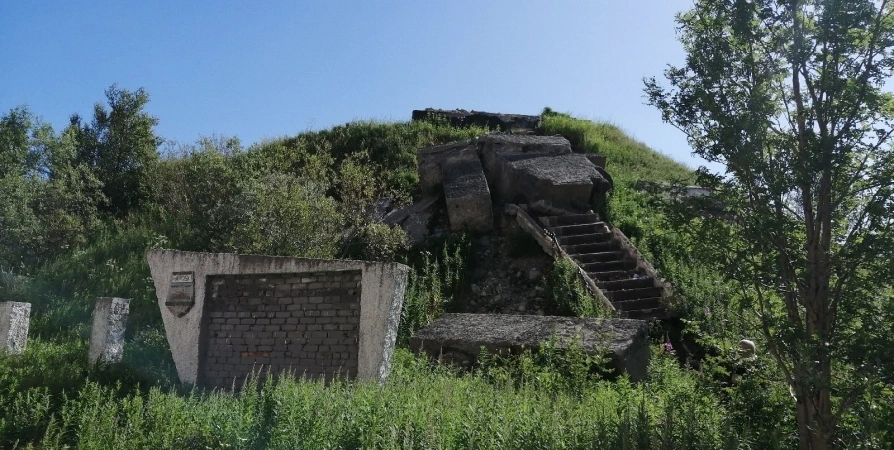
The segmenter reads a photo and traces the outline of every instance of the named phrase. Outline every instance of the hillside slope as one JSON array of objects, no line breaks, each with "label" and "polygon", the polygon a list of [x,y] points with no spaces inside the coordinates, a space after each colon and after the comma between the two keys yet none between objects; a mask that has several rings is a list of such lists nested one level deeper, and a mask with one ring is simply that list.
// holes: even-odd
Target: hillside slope
[{"label": "hillside slope", "polygon": [[[403,261],[413,266],[401,333],[430,321],[469,285],[465,276],[474,255],[473,243],[464,235],[433,240],[422,248],[408,249],[404,233],[374,221],[377,200],[389,197],[395,205],[411,203],[416,183],[415,149],[487,133],[483,128],[456,129],[441,122],[354,122],[330,129],[271,140],[242,149],[237,140],[204,140],[152,165],[152,194],[143,206],[103,220],[84,234],[83,244],[57,252],[49,261],[18,276],[4,276],[0,283],[1,298],[33,303],[31,341],[22,357],[0,357],[0,403],[19,405],[0,411],[0,446],[54,440],[74,445],[168,442],[172,448],[240,442],[246,448],[289,448],[284,433],[305,436],[316,447],[516,447],[522,442],[565,443],[570,449],[598,441],[611,445],[664,433],[673,447],[714,448],[758,434],[789,419],[778,408],[779,387],[762,382],[745,387],[761,392],[742,406],[698,384],[694,376],[658,354],[650,380],[636,386],[605,384],[586,370],[593,362],[551,355],[485,363],[477,374],[456,375],[444,368],[429,368],[403,351],[398,354],[395,381],[387,385],[385,397],[376,397],[364,386],[338,385],[328,390],[313,383],[271,385],[259,394],[180,396],[146,264],[145,250],[153,247],[317,257],[343,257]],[[650,210],[648,197],[631,188],[636,181],[677,181],[689,178],[692,170],[629,138],[616,126],[577,119],[545,109],[542,122],[543,133],[565,135],[579,151],[604,154],[615,185],[607,210],[611,218],[687,298],[686,316],[707,337],[722,345],[734,342],[751,326],[734,313],[734,294],[715,272],[701,266],[685,250],[690,243],[665,231],[660,217]],[[101,295],[133,298],[125,359],[119,366],[94,368],[86,366],[86,343],[92,301]],[[754,405],[770,410],[768,422],[744,431],[719,427]],[[161,430],[175,417],[188,417],[198,425],[179,429],[183,439]],[[683,410],[682,429],[703,430],[693,435],[660,420]],[[532,429],[521,425],[539,414],[546,418]],[[446,403],[431,404],[434,386]],[[152,414],[151,422],[135,424],[141,414]],[[649,403],[632,401],[647,396],[658,399]],[[62,397],[62,392],[80,392],[79,397]],[[577,418],[565,415],[576,404]],[[606,414],[606,405],[623,405]],[[65,421],[51,419],[62,410]]]}]

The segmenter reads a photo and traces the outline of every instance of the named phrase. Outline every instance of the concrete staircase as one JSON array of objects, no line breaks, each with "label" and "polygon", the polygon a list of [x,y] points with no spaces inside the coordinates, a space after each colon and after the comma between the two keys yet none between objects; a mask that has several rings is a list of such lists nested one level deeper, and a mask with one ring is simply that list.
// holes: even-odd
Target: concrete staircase
[{"label": "concrete staircase", "polygon": [[652,267],[627,240],[619,230],[613,230],[595,214],[575,214],[558,216],[544,216],[539,218],[541,225],[553,234],[561,248],[583,269],[623,318],[646,320],[656,320],[669,318],[670,314],[666,306],[669,292]]}]

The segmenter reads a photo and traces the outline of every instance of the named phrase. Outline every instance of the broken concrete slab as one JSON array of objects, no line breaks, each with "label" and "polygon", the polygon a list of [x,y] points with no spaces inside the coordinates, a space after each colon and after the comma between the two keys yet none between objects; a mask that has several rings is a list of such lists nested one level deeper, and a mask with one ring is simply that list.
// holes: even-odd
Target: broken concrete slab
[{"label": "broken concrete slab", "polygon": [[434,216],[434,212],[432,208],[416,212],[411,215],[403,222],[402,226],[407,233],[408,237],[408,244],[412,246],[423,243],[428,236],[430,231],[430,225]]},{"label": "broken concrete slab", "polygon": [[13,354],[20,354],[25,351],[28,339],[28,335],[30,320],[31,304],[20,302],[0,302],[0,352],[4,351]]},{"label": "broken concrete slab", "polygon": [[611,358],[613,366],[618,373],[627,373],[634,382],[645,378],[650,357],[647,322],[627,319],[595,319],[549,316],[485,314],[446,314],[411,337],[410,346],[416,351],[423,351],[435,358],[445,355],[461,363],[473,362],[482,348],[491,353],[516,353],[525,348],[537,350],[546,342],[553,340],[557,348],[566,348],[576,340],[587,354],[607,352]]},{"label": "broken concrete slab", "polygon": [[443,182],[443,168],[448,165],[470,162],[478,159],[478,150],[473,142],[466,140],[440,145],[422,148],[417,151],[417,166],[420,190],[424,193],[429,193],[436,190]]},{"label": "broken concrete slab", "polygon": [[455,110],[443,110],[428,108],[424,110],[413,110],[411,120],[416,121],[432,119],[446,119],[449,124],[456,127],[462,127],[477,126],[504,131],[533,131],[538,127],[541,119],[540,115],[526,115],[493,113],[477,111]]},{"label": "broken concrete slab", "polygon": [[116,297],[101,297],[96,300],[94,308],[88,358],[91,365],[100,362],[109,364],[120,362],[123,357],[126,326],[129,315],[129,306],[130,300]]},{"label": "broken concrete slab", "polygon": [[451,231],[459,231],[486,232],[493,229],[493,217],[492,202],[489,188],[480,161],[476,158],[472,160],[456,162],[444,167],[444,190]]},{"label": "broken concrete slab", "polygon": [[553,156],[526,157],[522,155],[503,155],[495,159],[496,180],[501,200],[506,202],[521,203],[543,200],[550,201],[555,207],[576,209],[590,204],[595,183],[603,179],[596,167],[583,154],[562,154]]},{"label": "broken concrete slab", "polygon": [[502,135],[498,134],[480,136],[477,143],[485,166],[485,170],[489,172],[494,169],[494,162],[496,157],[510,155],[523,155],[528,157],[541,156],[552,156],[572,153],[571,143],[561,136]]},{"label": "broken concrete slab", "polygon": [[434,204],[438,201],[439,196],[429,196],[405,208],[397,209],[391,211],[383,217],[382,222],[388,225],[398,225],[402,224],[412,215],[431,209]]}]

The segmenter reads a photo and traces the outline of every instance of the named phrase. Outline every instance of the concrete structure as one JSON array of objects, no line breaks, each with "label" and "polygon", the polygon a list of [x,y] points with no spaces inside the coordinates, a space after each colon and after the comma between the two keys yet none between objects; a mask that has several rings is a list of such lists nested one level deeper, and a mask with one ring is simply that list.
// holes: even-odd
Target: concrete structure
[{"label": "concrete structure", "polygon": [[109,363],[119,363],[123,357],[126,326],[129,315],[129,308],[130,300],[116,297],[101,297],[96,300],[92,319],[92,325],[88,358],[92,365],[98,362]]},{"label": "concrete structure", "polygon": [[446,144],[422,148],[417,151],[417,166],[420,190],[424,193],[428,193],[437,190],[443,182],[443,172],[445,167],[478,160],[477,147],[473,141],[457,141]]},{"label": "concrete structure", "polygon": [[0,351],[5,351],[12,354],[20,354],[24,352],[27,344],[30,319],[31,303],[11,302],[0,302]]},{"label": "concrete structure", "polygon": [[444,191],[451,231],[461,231],[486,232],[493,229],[493,215],[492,202],[489,187],[479,160],[475,158],[468,161],[454,163],[444,168]]},{"label": "concrete structure", "polygon": [[633,381],[645,378],[650,355],[648,340],[648,325],[645,321],[622,319],[589,319],[568,317],[489,314],[446,314],[415,334],[411,340],[411,347],[417,351],[424,351],[432,357],[445,357],[461,363],[473,362],[482,347],[489,352],[496,353],[517,352],[525,348],[537,350],[544,342],[554,339],[557,348],[567,348],[572,341],[577,341],[585,352],[592,353],[608,352],[615,370],[620,373],[627,373]]},{"label": "concrete structure", "polygon": [[213,387],[230,387],[234,380],[240,381],[253,369],[270,370],[274,375],[290,369],[298,375],[330,377],[339,374],[362,379],[383,380],[388,376],[409,269],[404,265],[341,260],[318,260],[297,258],[184,252],[169,250],[150,250],[147,255],[168,340],[181,381]]},{"label": "concrete structure", "polygon": [[487,176],[493,191],[497,193],[500,201],[511,203],[528,203],[540,200],[546,200],[560,207],[568,207],[579,208],[590,204],[594,193],[594,188],[602,178],[597,167],[586,154],[573,153],[569,141],[561,136],[537,136],[489,135],[479,138],[479,146]]},{"label": "concrete structure", "polygon": [[424,110],[413,110],[412,115],[412,120],[443,119],[453,126],[458,127],[479,126],[491,129],[498,129],[502,131],[533,131],[539,126],[541,117],[537,115],[504,114],[475,111],[457,110],[443,110],[428,108]]}]

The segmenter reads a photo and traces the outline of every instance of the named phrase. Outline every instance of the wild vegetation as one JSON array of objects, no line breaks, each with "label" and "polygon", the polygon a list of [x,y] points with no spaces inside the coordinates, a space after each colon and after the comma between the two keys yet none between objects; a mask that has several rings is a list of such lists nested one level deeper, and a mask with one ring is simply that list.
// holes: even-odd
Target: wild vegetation
[{"label": "wild vegetation", "polygon": [[[411,333],[463,302],[475,239],[460,234],[410,249],[403,231],[377,223],[371,215],[379,198],[391,198],[398,206],[412,201],[416,184],[415,151],[419,147],[474,137],[489,130],[453,128],[440,122],[358,122],[244,146],[235,138],[209,137],[192,144],[170,143],[155,134],[157,119],[145,113],[148,93],[111,87],[89,122],[77,116],[59,133],[22,106],[0,117],[0,299],[33,303],[31,338],[24,356],[0,355],[0,448],[450,448],[772,449],[798,447],[804,384],[793,383],[788,367],[800,362],[765,351],[795,342],[777,319],[785,310],[781,297],[755,308],[754,295],[705,246],[705,239],[654,195],[634,189],[635,182],[702,183],[698,173],[630,138],[618,126],[578,119],[545,108],[540,132],[566,136],[578,151],[604,154],[615,185],[603,214],[623,231],[674,287],[686,332],[705,352],[682,360],[660,328],[653,333],[653,360],[644,383],[604,379],[600,358],[552,349],[505,359],[483,356],[473,372],[463,372],[416,357],[404,348]],[[383,385],[341,380],[327,386],[295,376],[259,385],[251,379],[243,390],[209,392],[178,384],[163,332],[144,252],[153,247],[315,257],[343,257],[404,262],[412,267],[392,377]],[[894,444],[894,390],[890,379],[876,373],[853,398],[833,384],[830,398],[847,406],[823,439],[840,448],[891,448]],[[85,361],[90,309],[97,296],[122,296],[133,300],[123,363],[90,368]],[[878,301],[847,316],[848,358],[835,359],[836,374],[862,375],[874,361],[859,362],[861,339],[870,337],[876,350],[894,326],[890,282],[876,278],[877,286],[854,291]],[[588,317],[603,314],[568,269],[558,262],[543,281],[555,312]],[[759,352],[753,361],[739,357],[736,344],[743,337],[757,341]],[[698,2],[720,9],[722,2]]]}]

